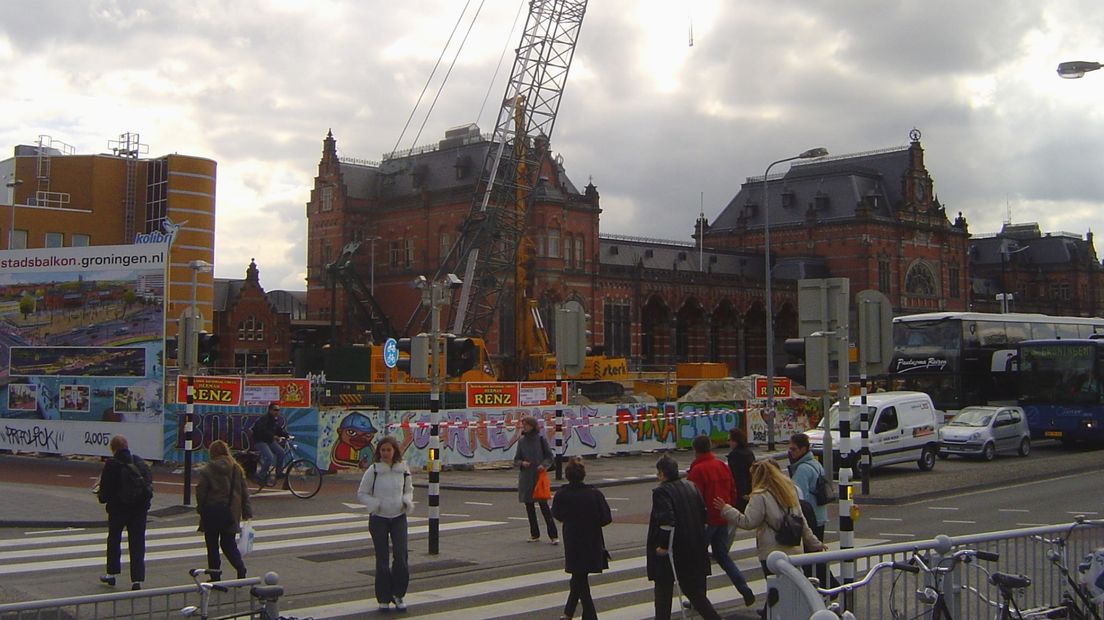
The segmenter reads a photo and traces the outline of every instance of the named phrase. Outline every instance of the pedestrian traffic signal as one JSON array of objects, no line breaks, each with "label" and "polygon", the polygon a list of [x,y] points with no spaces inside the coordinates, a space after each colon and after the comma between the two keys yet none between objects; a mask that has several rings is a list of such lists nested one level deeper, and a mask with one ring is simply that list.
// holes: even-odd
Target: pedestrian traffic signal
[{"label": "pedestrian traffic signal", "polygon": [[446,372],[449,377],[458,377],[464,373],[476,367],[479,362],[479,355],[478,346],[472,338],[447,335],[446,354]]},{"label": "pedestrian traffic signal", "polygon": [[219,335],[206,332],[200,332],[198,336],[197,355],[199,364],[210,367],[216,365],[219,358],[219,352],[218,347],[219,339]]},{"label": "pedestrian traffic signal", "polygon": [[829,386],[828,373],[829,360],[828,355],[828,338],[823,336],[812,336],[804,338],[792,338],[785,340],[784,349],[791,357],[792,361],[784,366],[783,375],[813,391],[827,391]]},{"label": "pedestrian traffic signal", "polygon": [[413,338],[403,338],[396,341],[400,356],[396,363],[397,368],[407,373],[412,379],[423,380],[429,378],[429,336],[424,333],[417,335]]},{"label": "pedestrian traffic signal", "polygon": [[165,360],[177,360],[178,349],[177,338],[173,336],[171,337],[167,337],[165,341],[165,354],[164,356]]}]

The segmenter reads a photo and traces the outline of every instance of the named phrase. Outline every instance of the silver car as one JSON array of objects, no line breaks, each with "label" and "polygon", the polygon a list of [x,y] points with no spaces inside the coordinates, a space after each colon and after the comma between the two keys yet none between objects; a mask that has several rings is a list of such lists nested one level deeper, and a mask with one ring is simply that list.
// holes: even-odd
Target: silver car
[{"label": "silver car", "polygon": [[1007,454],[1014,453],[1026,457],[1030,452],[1030,433],[1024,412],[1019,406],[971,406],[963,409],[946,425],[939,429],[941,444],[939,457],[944,458],[950,455],[978,456],[990,462],[998,453]]}]

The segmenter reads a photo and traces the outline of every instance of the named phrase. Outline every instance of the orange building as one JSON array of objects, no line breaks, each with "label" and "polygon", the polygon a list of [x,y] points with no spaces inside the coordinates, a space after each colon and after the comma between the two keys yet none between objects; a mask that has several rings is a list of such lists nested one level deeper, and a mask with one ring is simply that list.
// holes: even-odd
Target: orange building
[{"label": "orange building", "polygon": [[169,282],[167,288],[166,333],[176,335],[178,319],[192,302],[194,276],[196,305],[203,318],[204,329],[212,331],[213,272],[192,271],[191,261],[202,261],[214,265],[216,161],[210,159],[175,154],[154,158],[143,158],[146,147],[140,143],[137,134],[128,133],[111,142],[112,153],[78,155],[72,147],[42,135],[36,145],[16,145],[12,158],[0,161],[0,171],[7,188],[0,210],[0,248],[16,250],[30,248],[133,244],[138,235],[163,232],[169,227],[179,227],[170,254]]}]

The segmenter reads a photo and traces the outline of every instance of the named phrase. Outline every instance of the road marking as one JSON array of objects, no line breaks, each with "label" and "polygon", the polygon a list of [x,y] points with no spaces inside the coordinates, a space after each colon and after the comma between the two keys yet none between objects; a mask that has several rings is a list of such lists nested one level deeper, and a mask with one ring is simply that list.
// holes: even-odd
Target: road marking
[{"label": "road marking", "polygon": [[1092,511],[1066,511],[1066,514],[1075,515],[1073,516],[1082,515],[1095,515],[1099,513]]},{"label": "road marking", "polygon": [[606,497],[607,501],[631,501],[631,498],[615,497]]},{"label": "road marking", "polygon": [[1023,527],[1037,527],[1049,525],[1051,524],[1039,523],[1018,523],[1015,525]]},{"label": "road marking", "polygon": [[441,513],[440,517],[453,517],[470,518],[471,515],[467,514],[451,513]]},{"label": "road marking", "polygon": [[53,534],[81,531],[86,530],[83,528],[68,527],[61,529],[32,531],[24,532],[24,536],[35,536]]},{"label": "road marking", "polygon": [[953,524],[976,524],[976,521],[970,520],[943,520],[942,523]]},{"label": "road marking", "polygon": [[[1092,476],[1098,476],[1099,472],[1094,470],[1053,477],[1049,477],[1045,479],[972,491],[967,491],[962,493],[939,496],[940,500],[965,497],[981,494],[998,492],[1002,493],[1011,489],[1035,485],[1044,484],[1050,485],[1057,481],[1062,480],[1079,477]],[[931,498],[905,503],[899,504],[899,506],[904,506],[931,501]]]},{"label": "road marking", "polygon": [[915,534],[901,533],[885,533],[881,532],[876,535],[882,537],[905,538],[915,538],[916,536]]},{"label": "road marking", "polygon": [[930,506],[926,508],[930,510],[949,511],[957,511],[960,509],[957,507],[933,506]]},{"label": "road marking", "polygon": [[[0,564],[0,575],[99,566],[103,564],[102,544],[90,545],[95,548],[95,555],[85,557],[16,563]],[[363,543],[363,532],[348,532],[343,534],[268,541],[263,541],[263,530],[257,533],[259,539],[255,544],[253,553],[260,551],[281,550],[305,547],[316,547],[329,544],[354,545]],[[187,538],[187,547],[147,553],[145,558],[147,563],[159,560],[206,557],[206,551],[198,542],[198,538],[194,534]],[[503,522],[475,520],[441,524],[440,531],[461,530],[499,525]],[[408,528],[408,535],[423,534],[428,532],[428,524]],[[276,535],[280,530],[268,530],[269,534]],[[127,563],[127,554],[123,552],[123,563]],[[70,549],[62,549],[61,553],[67,553]]]},{"label": "road marking", "polygon": [[528,521],[528,517],[520,517],[510,516],[512,517],[507,517],[508,520],[523,521]]},{"label": "road marking", "polygon": [[356,510],[365,509],[366,507],[365,505],[357,503],[341,502],[347,509]]},{"label": "road marking", "polygon": [[997,512],[1006,512],[1023,513],[1027,513],[1031,510],[1025,509],[999,508]]},{"label": "road marking", "polygon": [[904,518],[898,518],[876,517],[870,517],[869,520],[874,521],[902,522]]},{"label": "road marking", "polygon": [[70,474],[57,474],[57,477],[64,478],[71,478],[74,476]]},{"label": "road marking", "polygon": [[483,502],[465,501],[464,503],[465,505],[484,506],[492,506],[495,504],[487,502]]}]

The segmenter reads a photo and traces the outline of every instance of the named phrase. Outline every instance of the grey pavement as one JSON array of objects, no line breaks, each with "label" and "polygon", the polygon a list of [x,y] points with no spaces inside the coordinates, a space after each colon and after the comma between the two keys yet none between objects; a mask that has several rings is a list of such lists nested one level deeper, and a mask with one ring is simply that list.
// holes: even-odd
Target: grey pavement
[{"label": "grey pavement", "polygon": [[[1066,451],[1049,442],[1041,442],[1029,459],[1009,457],[990,463],[957,459],[940,460],[933,471],[920,473],[914,464],[902,464],[874,471],[869,495],[856,494],[857,504],[897,504],[940,496],[944,494],[989,488],[1100,468],[1100,452],[1091,450]],[[107,527],[103,509],[90,495],[91,485],[100,468],[99,461],[59,461],[58,457],[43,457],[43,467],[38,467],[34,456],[0,455],[0,482],[3,486],[5,502],[0,503],[0,527]],[[651,482],[655,475],[654,465],[661,453],[644,452],[587,458],[587,483],[602,487]],[[471,468],[450,468],[441,473],[441,490],[458,490],[516,492],[517,473],[508,462],[482,464]],[[154,471],[158,487],[151,511],[152,516],[169,516],[193,509],[182,505],[180,490],[183,478],[181,468],[156,465]],[[66,476],[87,481],[84,485],[62,486],[38,480],[20,481],[19,476],[6,473],[29,464],[40,470],[47,465],[72,471]],[[671,453],[685,471],[694,457],[690,451],[680,450]],[[350,483],[360,478],[360,471],[351,471],[326,476]],[[784,458],[784,452],[767,453],[763,450],[756,450],[758,457]],[[427,486],[427,473],[418,472],[415,486]],[[553,480],[553,490],[563,482]],[[719,449],[716,454],[723,459],[724,452]]]}]

